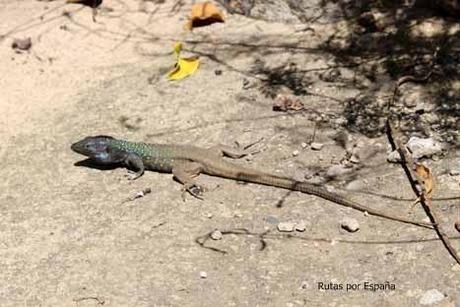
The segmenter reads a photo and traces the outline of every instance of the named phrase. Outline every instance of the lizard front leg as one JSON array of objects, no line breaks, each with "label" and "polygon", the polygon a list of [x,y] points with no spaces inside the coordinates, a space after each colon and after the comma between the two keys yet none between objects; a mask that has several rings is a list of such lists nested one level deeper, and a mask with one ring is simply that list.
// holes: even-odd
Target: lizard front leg
[{"label": "lizard front leg", "polygon": [[202,171],[203,167],[200,163],[194,162],[187,162],[183,163],[177,164],[173,166],[172,171],[174,178],[183,185],[182,190],[182,198],[185,202],[185,193],[188,192],[193,196],[199,199],[203,199],[201,195],[202,195],[204,191],[204,187],[196,183],[195,179]]},{"label": "lizard front leg", "polygon": [[129,153],[126,157],[124,161],[125,165],[131,168],[138,170],[132,174],[128,178],[128,180],[133,180],[137,179],[143,175],[145,170],[145,167],[142,158],[136,154],[132,153]]}]

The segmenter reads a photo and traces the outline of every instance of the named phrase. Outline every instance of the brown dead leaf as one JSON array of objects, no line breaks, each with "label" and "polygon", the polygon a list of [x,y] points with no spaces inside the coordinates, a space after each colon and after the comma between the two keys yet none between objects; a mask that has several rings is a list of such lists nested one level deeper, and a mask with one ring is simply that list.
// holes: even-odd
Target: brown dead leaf
[{"label": "brown dead leaf", "polygon": [[304,106],[301,100],[297,97],[293,95],[291,95],[279,94],[275,99],[273,105],[273,110],[276,111],[285,111],[292,110],[297,111],[301,110],[305,107]]},{"label": "brown dead leaf", "polygon": [[224,16],[222,12],[213,4],[209,2],[205,2],[203,3],[197,3],[192,6],[191,14],[189,20],[185,26],[188,30],[192,30],[194,28],[208,25],[213,23],[220,22],[224,22]]},{"label": "brown dead leaf", "polygon": [[432,199],[435,183],[433,175],[430,169],[424,165],[423,164],[415,163],[415,171],[419,176],[423,182],[420,184],[423,184],[425,195],[424,195],[426,199]]}]

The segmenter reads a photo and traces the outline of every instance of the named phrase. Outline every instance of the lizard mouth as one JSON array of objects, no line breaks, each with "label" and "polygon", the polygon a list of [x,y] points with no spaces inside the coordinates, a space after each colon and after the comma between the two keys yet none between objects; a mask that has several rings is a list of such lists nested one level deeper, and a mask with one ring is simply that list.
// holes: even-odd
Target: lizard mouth
[{"label": "lizard mouth", "polygon": [[82,141],[78,141],[80,142],[73,143],[71,146],[71,150],[75,152],[83,155],[88,156],[88,153],[86,149],[85,151],[85,147]]}]

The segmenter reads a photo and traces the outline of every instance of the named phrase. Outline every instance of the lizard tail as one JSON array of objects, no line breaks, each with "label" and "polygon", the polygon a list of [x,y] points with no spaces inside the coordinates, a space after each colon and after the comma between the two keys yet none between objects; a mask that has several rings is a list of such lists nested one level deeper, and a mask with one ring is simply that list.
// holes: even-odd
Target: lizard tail
[{"label": "lizard tail", "polygon": [[297,181],[287,177],[279,176],[263,173],[246,168],[239,168],[238,172],[233,166],[225,169],[225,176],[222,176],[221,170],[215,169],[216,170],[209,169],[206,173],[219,176],[246,182],[278,187],[293,191],[297,191],[318,196],[322,198],[338,204],[358,210],[362,212],[366,212],[370,215],[378,216],[384,218],[400,222],[414,225],[426,228],[432,229],[433,225],[429,223],[419,222],[389,214],[360,204],[354,201],[344,197],[338,194],[312,184]]}]

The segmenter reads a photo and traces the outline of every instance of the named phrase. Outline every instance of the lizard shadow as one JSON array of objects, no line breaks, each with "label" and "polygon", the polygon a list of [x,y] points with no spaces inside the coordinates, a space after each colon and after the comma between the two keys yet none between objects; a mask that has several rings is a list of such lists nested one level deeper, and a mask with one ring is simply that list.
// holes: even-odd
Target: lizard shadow
[{"label": "lizard shadow", "polygon": [[100,164],[96,163],[92,160],[88,158],[74,163],[74,166],[80,167],[84,167],[96,169],[101,170],[113,170],[122,167],[122,165],[121,163],[111,164]]}]

